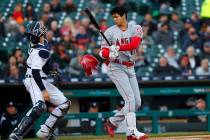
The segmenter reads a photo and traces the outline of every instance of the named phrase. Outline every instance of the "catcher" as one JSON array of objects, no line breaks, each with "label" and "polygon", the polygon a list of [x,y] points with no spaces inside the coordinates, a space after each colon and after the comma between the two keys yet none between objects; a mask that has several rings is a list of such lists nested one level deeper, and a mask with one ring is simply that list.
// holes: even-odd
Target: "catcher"
[{"label": "catcher", "polygon": [[63,94],[59,89],[50,83],[46,79],[48,74],[52,73],[54,75],[57,73],[49,63],[50,56],[50,52],[49,52],[47,40],[45,39],[46,29],[44,25],[41,22],[35,21],[27,25],[25,34],[30,42],[30,47],[28,51],[29,56],[27,60],[27,70],[24,81],[24,84],[27,90],[30,94],[32,102],[33,102],[33,106],[19,124],[9,136],[9,140],[19,140],[23,138],[33,125],[35,121],[39,118],[41,114],[45,112],[47,109],[45,102],[49,102],[57,106],[52,112],[40,129],[37,133],[37,136],[44,139],[51,139],[54,137],[53,133],[53,129],[55,125],[59,118],[66,114],[70,107],[71,103]]}]

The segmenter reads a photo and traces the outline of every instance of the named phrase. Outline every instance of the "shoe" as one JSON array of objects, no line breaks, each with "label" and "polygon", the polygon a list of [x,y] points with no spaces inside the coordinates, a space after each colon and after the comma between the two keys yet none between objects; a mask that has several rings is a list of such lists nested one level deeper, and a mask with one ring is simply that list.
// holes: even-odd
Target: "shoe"
[{"label": "shoe", "polygon": [[115,133],[116,126],[115,126],[111,123],[109,119],[108,118],[105,124],[105,127],[108,134],[112,137],[114,137]]},{"label": "shoe", "polygon": [[44,140],[56,140],[56,134],[55,136],[54,132],[49,132],[51,133],[47,132],[46,132],[40,129],[36,134],[37,136],[38,137]]},{"label": "shoe", "polygon": [[49,135],[49,132],[46,132],[40,129],[37,133],[36,132],[37,137],[44,139],[47,139]]},{"label": "shoe", "polygon": [[148,136],[145,134],[144,134],[141,136],[137,136],[133,134],[129,136],[127,136],[127,140],[148,140]]},{"label": "shoe", "polygon": [[21,137],[17,136],[17,135],[13,133],[11,134],[10,135],[8,139],[9,140],[21,140]]}]

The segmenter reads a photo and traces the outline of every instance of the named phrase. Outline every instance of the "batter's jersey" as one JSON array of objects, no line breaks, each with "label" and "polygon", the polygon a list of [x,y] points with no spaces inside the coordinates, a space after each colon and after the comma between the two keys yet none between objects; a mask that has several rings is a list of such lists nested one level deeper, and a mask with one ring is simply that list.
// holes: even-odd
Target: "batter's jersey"
[{"label": "batter's jersey", "polygon": [[[41,44],[39,43],[31,47],[28,52],[29,56],[27,59],[26,64],[27,62],[27,68],[28,66],[26,74],[28,75],[32,75],[32,69],[39,69],[40,71],[40,76],[43,77],[47,77],[47,75],[48,71],[47,73],[45,70],[46,65],[49,65],[49,66],[46,67],[51,67],[48,63],[49,63],[48,59],[50,58],[50,52],[48,48],[48,43],[46,42],[43,44]],[[50,71],[50,68],[49,69]]]},{"label": "batter's jersey", "polygon": [[[136,36],[143,37],[143,33],[142,28],[140,25],[136,25],[132,24],[129,23],[126,31],[122,31],[117,25],[114,25],[108,28],[104,33],[108,40],[112,45],[119,45],[117,46],[128,44],[131,42],[131,37]],[[135,56],[136,52],[136,50],[131,50],[133,51],[121,51],[120,50],[118,59],[122,61],[134,61]],[[105,40],[103,38],[101,46],[102,48],[107,47],[109,47]]]}]

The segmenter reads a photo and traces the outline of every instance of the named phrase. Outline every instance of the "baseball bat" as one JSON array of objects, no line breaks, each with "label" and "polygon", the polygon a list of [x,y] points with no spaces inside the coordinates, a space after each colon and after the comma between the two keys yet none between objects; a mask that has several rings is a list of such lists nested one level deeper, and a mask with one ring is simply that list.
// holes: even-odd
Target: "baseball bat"
[{"label": "baseball bat", "polygon": [[111,45],[111,44],[108,40],[104,34],[101,30],[93,15],[92,15],[90,10],[87,8],[85,8],[84,12],[85,10],[85,12],[88,16],[93,25],[94,25],[102,36],[105,40],[110,47]]}]

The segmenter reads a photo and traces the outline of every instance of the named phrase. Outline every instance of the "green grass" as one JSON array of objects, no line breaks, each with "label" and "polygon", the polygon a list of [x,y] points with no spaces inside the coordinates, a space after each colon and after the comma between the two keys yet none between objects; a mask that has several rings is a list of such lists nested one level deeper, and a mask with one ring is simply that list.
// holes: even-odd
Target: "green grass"
[{"label": "green grass", "polygon": [[[97,136],[93,135],[79,136],[64,136],[58,137],[58,140],[125,140],[125,135],[118,135],[120,134],[117,135],[113,138],[111,138],[107,135]],[[150,134],[149,137],[162,137],[177,136],[186,136],[201,135],[210,135],[210,132],[179,132],[177,133],[170,133],[154,134]],[[23,139],[26,140],[38,140],[38,138],[33,138],[35,139]]]}]

